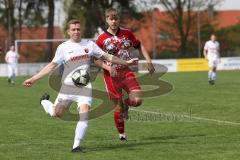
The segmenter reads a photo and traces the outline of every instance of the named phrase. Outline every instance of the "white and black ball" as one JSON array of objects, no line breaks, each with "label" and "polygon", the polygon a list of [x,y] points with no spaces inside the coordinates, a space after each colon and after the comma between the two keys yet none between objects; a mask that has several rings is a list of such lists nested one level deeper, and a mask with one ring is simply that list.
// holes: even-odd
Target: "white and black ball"
[{"label": "white and black ball", "polygon": [[88,74],[87,70],[82,69],[78,69],[73,72],[71,78],[72,76],[72,80],[75,86],[76,85],[77,87],[84,86],[85,86],[89,83],[90,79],[89,72]]}]

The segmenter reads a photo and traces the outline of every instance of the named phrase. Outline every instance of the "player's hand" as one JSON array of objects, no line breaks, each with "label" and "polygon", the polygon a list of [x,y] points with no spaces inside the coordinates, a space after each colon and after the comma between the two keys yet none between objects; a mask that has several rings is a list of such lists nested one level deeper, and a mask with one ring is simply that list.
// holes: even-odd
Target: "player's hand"
[{"label": "player's hand", "polygon": [[155,71],[155,69],[152,63],[147,63],[147,67],[150,74],[153,74]]},{"label": "player's hand", "polygon": [[129,60],[127,61],[126,61],[128,66],[132,65],[136,65],[139,59],[137,58],[133,58]]},{"label": "player's hand", "polygon": [[117,74],[116,68],[115,70],[112,66],[109,71],[111,77],[117,77],[118,73]]},{"label": "player's hand", "polygon": [[23,85],[26,87],[31,87],[33,84],[34,83],[32,79],[31,78],[26,80],[23,82]]}]

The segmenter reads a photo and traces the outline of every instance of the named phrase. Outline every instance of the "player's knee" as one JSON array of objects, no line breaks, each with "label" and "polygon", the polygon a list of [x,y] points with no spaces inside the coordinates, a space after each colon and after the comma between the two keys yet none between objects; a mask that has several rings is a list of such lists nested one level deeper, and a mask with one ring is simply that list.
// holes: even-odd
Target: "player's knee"
[{"label": "player's knee", "polygon": [[141,105],[142,103],[142,99],[140,98],[136,98],[131,101],[134,103],[132,103],[134,107],[137,107]]},{"label": "player's knee", "polygon": [[136,99],[136,107],[140,106],[142,103],[142,99],[138,99],[137,101]]},{"label": "player's knee", "polygon": [[54,115],[53,113],[53,117],[61,117],[62,116],[62,112],[58,110],[55,110]]},{"label": "player's knee", "polygon": [[62,114],[57,113],[53,114],[53,117],[56,117],[60,118],[62,116],[60,115]]},{"label": "player's knee", "polygon": [[122,109],[122,107],[120,106],[115,106],[114,111],[116,112],[120,112]]}]

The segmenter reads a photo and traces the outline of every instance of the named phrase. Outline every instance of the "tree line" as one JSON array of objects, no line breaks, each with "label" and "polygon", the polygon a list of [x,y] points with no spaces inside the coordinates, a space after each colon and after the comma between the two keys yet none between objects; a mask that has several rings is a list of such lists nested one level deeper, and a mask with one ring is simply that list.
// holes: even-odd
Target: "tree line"
[{"label": "tree line", "polygon": [[[60,1],[63,5],[66,16],[65,23],[61,27],[65,30],[67,21],[74,18],[80,19],[82,26],[82,36],[85,38],[92,38],[98,31],[98,29],[105,29],[104,10],[110,7],[116,7],[120,12],[123,25],[135,31],[139,30],[142,27],[146,27],[144,23],[146,17],[152,22],[150,28],[152,27],[155,34],[150,34],[150,39],[154,44],[152,50],[149,52],[156,52],[159,58],[160,54],[167,56],[168,53],[178,52],[177,57],[197,57],[197,50],[200,40],[201,46],[204,39],[205,41],[211,32],[217,32],[213,25],[203,16],[199,18],[199,14],[203,15],[207,13],[210,15],[216,12],[210,10],[216,5],[222,2],[222,0],[1,0],[0,3],[0,24],[4,26],[8,33],[8,41],[13,42],[16,38],[21,39],[22,35],[22,27],[36,27],[47,26],[47,30],[46,39],[52,39],[54,31],[55,2]],[[168,19],[161,22],[155,22],[152,14],[153,8],[157,6],[159,7],[168,15]],[[165,43],[161,40],[159,43],[165,44],[165,49],[161,50],[158,43],[158,38],[167,40],[171,39],[172,43]],[[48,43],[47,51],[49,60],[52,56],[52,43]],[[217,31],[221,38],[222,33],[231,32],[228,30]],[[201,35],[198,34],[199,30],[197,29],[201,29]],[[18,35],[14,34],[17,29]],[[169,27],[162,28],[164,25]],[[199,20],[201,22],[198,27]],[[172,47],[176,50],[171,50]]]}]

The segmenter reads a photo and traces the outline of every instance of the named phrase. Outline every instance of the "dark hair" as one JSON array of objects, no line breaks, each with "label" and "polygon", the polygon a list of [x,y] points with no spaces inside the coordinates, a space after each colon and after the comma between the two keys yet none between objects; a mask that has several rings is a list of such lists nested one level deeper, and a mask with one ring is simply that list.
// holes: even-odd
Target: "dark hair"
[{"label": "dark hair", "polygon": [[112,17],[119,17],[119,11],[118,13],[117,9],[113,8],[109,8],[105,10],[105,18]]},{"label": "dark hair", "polygon": [[75,19],[73,19],[69,21],[67,27],[68,30],[70,28],[68,27],[72,24],[81,24],[79,20]]}]

